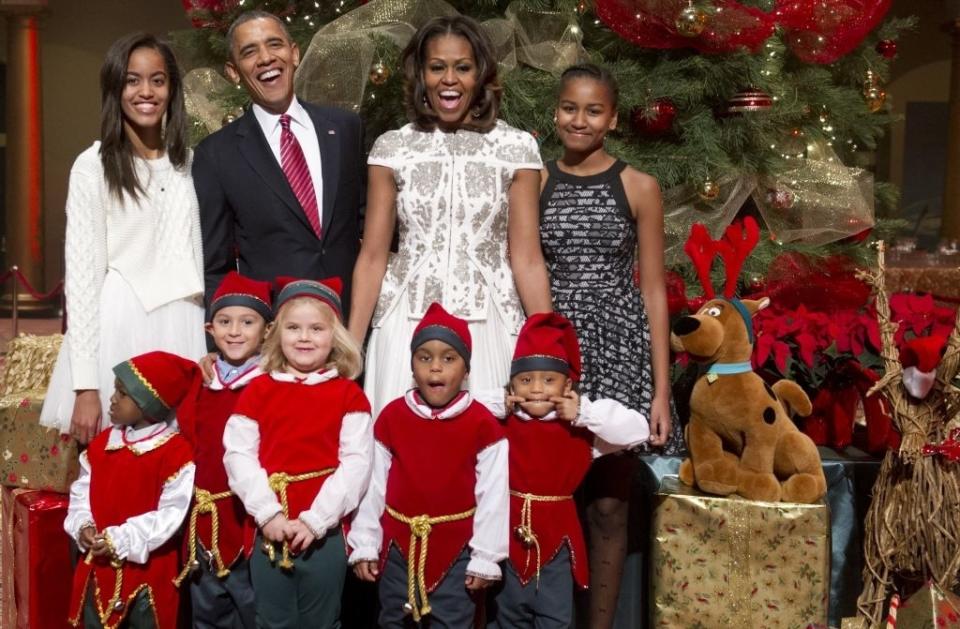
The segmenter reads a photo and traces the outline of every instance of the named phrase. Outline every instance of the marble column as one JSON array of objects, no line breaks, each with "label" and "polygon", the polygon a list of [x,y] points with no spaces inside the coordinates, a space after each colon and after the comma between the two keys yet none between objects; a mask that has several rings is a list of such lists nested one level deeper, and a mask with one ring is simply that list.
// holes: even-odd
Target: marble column
[{"label": "marble column", "polygon": [[940,234],[942,239],[960,239],[960,17],[956,17],[947,27],[952,41],[951,74],[949,92],[949,115],[945,183]]}]

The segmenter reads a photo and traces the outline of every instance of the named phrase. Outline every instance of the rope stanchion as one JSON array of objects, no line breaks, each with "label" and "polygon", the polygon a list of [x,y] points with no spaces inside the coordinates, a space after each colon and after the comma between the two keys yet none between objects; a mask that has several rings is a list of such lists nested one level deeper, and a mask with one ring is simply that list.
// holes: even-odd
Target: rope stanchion
[{"label": "rope stanchion", "polygon": [[61,279],[48,293],[41,293],[34,288],[26,277],[21,271],[17,265],[13,265],[10,269],[0,275],[0,284],[5,284],[8,280],[12,280],[12,292],[11,297],[12,313],[11,317],[13,330],[13,337],[17,337],[19,330],[19,302],[20,284],[32,298],[38,301],[46,301],[63,292],[64,286],[64,280]]}]

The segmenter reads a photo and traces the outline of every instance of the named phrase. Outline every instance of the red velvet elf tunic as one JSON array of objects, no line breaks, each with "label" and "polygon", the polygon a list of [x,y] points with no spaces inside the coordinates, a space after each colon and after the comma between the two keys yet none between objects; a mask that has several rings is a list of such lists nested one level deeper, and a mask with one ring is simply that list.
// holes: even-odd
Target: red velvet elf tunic
[{"label": "red velvet elf tunic", "polygon": [[[434,517],[464,513],[477,507],[478,455],[495,444],[503,443],[503,433],[495,418],[465,392],[438,415],[430,417],[430,408],[418,400],[419,396],[415,390],[392,402],[383,410],[374,427],[374,438],[391,456],[385,491],[385,506],[407,517],[426,515]],[[427,592],[432,592],[440,583],[453,563],[474,537],[474,514],[454,521],[432,524],[424,573]],[[411,533],[410,526],[385,511],[380,521],[383,532],[380,560],[381,571],[391,544],[396,545],[404,557],[408,557]],[[477,514],[477,518],[488,517],[496,514]]]},{"label": "red velvet elf tunic", "polygon": [[[547,564],[566,543],[569,549],[574,580],[580,588],[588,587],[588,566],[584,537],[572,495],[585,476],[593,460],[594,435],[588,430],[560,420],[531,418],[521,411],[506,418],[504,429],[509,443],[510,511],[510,560],[522,584],[526,584],[536,576],[539,561],[541,566]],[[515,532],[523,522],[524,498],[516,494],[556,497],[560,500],[529,500],[529,524],[535,533],[539,547],[539,559],[536,547],[525,544]]]},{"label": "red velvet elf tunic", "polygon": [[[81,625],[89,580],[93,580],[96,608],[105,627],[112,628],[122,623],[131,602],[141,590],[146,590],[152,604],[157,626],[161,629],[175,628],[179,595],[172,582],[179,570],[179,538],[173,535],[184,519],[193,485],[192,451],[188,442],[172,427],[164,422],[135,431],[115,427],[99,434],[81,456],[82,476],[71,489],[71,507],[75,499],[89,508],[89,515],[99,531],[106,531],[117,550],[126,560],[114,568],[107,559],[80,560],[74,575],[70,622],[75,626]],[[166,505],[173,495],[180,495],[183,509],[161,508],[161,495]],[[159,540],[166,540],[157,548],[149,549]],[[83,522],[77,522],[75,529],[81,529]]]},{"label": "red velvet elf tunic", "polygon": [[[184,403],[178,416],[182,434],[192,444],[196,467],[195,496],[193,509],[197,511],[195,529],[187,532],[187,552],[184,558],[187,565],[194,559],[197,544],[213,554],[216,569],[222,577],[244,550],[244,532],[249,518],[239,498],[230,491],[224,461],[223,433],[227,422],[233,412],[246,385],[263,373],[255,363],[228,384],[224,384],[218,369],[214,369],[214,376],[210,384],[202,388],[192,403]],[[217,540],[213,539],[213,516],[210,509],[217,511]],[[205,502],[207,495],[213,500],[209,503]]]},{"label": "red velvet elf tunic", "polygon": [[[319,538],[339,525],[341,519],[355,508],[366,485],[367,474],[344,468],[340,459],[342,441],[348,451],[359,454],[354,458],[358,467],[369,470],[369,404],[362,390],[354,381],[339,376],[335,368],[299,378],[285,372],[274,372],[260,376],[247,385],[227,426],[224,439],[228,450],[225,464],[230,481],[258,526],[262,524],[284,508],[280,493],[271,487],[262,475],[284,474],[294,477],[319,474],[311,478],[290,481],[286,486],[286,512],[289,518],[301,518]],[[254,528],[250,526],[247,553],[252,553]],[[355,435],[356,444],[346,444],[349,435]],[[249,451],[249,444],[259,442],[256,452]]]}]

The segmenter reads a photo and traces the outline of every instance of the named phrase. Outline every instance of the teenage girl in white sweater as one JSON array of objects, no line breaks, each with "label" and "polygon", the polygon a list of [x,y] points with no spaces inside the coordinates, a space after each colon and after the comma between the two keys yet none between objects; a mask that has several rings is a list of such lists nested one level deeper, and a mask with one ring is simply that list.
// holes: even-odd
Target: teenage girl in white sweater
[{"label": "teenage girl in white sweater", "polygon": [[113,391],[112,366],[146,351],[165,350],[195,360],[204,353],[202,258],[198,207],[192,183],[182,80],[171,48],[151,35],[137,32],[119,39],[109,48],[101,72],[101,139],[79,155],[71,170],[66,208],[66,278],[67,336],[57,361],[42,412],[41,423],[59,428],[86,443],[108,424],[108,404]]}]

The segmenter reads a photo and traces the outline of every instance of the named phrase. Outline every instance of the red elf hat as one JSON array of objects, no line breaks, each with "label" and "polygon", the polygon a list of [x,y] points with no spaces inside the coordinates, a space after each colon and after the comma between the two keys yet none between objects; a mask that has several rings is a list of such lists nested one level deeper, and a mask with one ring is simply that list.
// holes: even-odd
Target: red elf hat
[{"label": "red elf hat", "polygon": [[430,340],[439,340],[453,347],[463,358],[469,371],[472,348],[472,338],[466,321],[448,313],[439,303],[434,302],[430,305],[422,319],[415,329],[411,343],[411,352]]},{"label": "red elf hat", "polygon": [[341,303],[342,283],[339,277],[335,277],[318,280],[301,279],[290,277],[278,277],[275,282],[279,292],[274,307],[274,316],[288,300],[299,297],[308,297],[316,299],[328,305],[335,313],[338,319],[342,320],[342,307]]},{"label": "red elf hat", "polygon": [[249,308],[257,312],[268,322],[273,318],[270,293],[270,283],[254,280],[242,275],[235,271],[230,271],[223,279],[214,294],[208,310],[209,311],[208,320],[212,320],[217,311],[223,308],[233,306],[241,306]]},{"label": "red elf hat", "polygon": [[122,382],[128,394],[146,416],[156,419],[165,419],[184,399],[193,387],[201,381],[201,371],[196,363],[177,355],[162,351],[154,351],[134,357],[113,367],[113,371],[118,379]]},{"label": "red elf hat", "polygon": [[556,313],[535,313],[528,318],[519,332],[511,368],[511,378],[520,373],[530,371],[554,371],[566,374],[574,381],[579,381],[581,373],[581,358],[579,345],[574,327],[568,319]]}]

